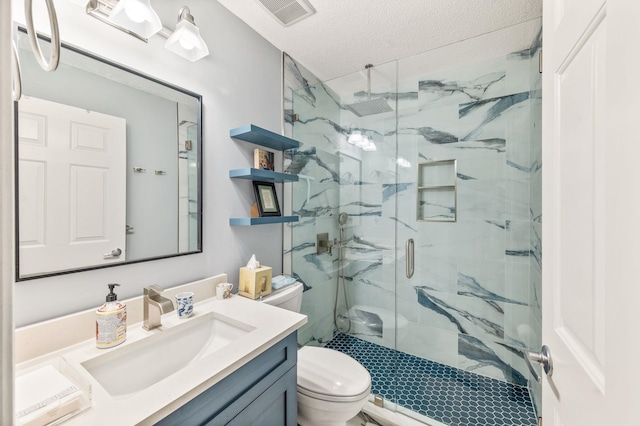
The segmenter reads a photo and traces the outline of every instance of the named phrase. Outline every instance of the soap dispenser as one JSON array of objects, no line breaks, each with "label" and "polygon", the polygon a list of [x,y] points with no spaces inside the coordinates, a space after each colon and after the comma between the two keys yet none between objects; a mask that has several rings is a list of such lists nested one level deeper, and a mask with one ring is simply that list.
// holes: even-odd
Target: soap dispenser
[{"label": "soap dispenser", "polygon": [[97,348],[109,348],[120,344],[124,342],[126,338],[126,322],[127,318],[126,309],[126,305],[117,300],[117,294],[114,293],[114,288],[120,284],[108,284],[109,292],[106,297],[106,301],[96,312],[96,344]]}]

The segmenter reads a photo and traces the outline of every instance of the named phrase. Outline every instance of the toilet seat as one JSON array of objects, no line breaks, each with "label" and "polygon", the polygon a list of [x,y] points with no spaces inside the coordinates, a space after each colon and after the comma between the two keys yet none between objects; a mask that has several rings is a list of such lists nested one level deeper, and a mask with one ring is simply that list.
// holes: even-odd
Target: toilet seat
[{"label": "toilet seat", "polygon": [[302,394],[315,399],[334,402],[351,402],[360,400],[367,397],[370,392],[371,384],[371,378],[367,370],[359,363],[347,355],[333,349],[305,346],[298,351],[298,362],[297,366],[298,380],[297,391]]}]

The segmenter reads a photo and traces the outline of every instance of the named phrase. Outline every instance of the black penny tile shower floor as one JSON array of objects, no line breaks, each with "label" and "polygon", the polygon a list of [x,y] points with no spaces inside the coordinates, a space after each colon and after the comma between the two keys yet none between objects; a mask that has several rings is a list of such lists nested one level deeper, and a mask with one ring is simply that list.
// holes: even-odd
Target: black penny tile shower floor
[{"label": "black penny tile shower floor", "polygon": [[363,365],[369,372],[372,378],[372,393],[422,415],[451,426],[536,426],[537,422],[529,393],[527,388],[468,372],[368,342],[349,335],[339,333],[325,347],[337,350],[351,356]]}]

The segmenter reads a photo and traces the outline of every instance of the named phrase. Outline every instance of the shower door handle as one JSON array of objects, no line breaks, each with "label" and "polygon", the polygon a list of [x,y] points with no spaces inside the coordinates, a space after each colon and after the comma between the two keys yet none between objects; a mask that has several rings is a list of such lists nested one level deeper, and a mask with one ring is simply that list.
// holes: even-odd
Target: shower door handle
[{"label": "shower door handle", "polygon": [[411,238],[406,241],[405,247],[406,255],[406,277],[411,278],[414,273],[414,240]]}]

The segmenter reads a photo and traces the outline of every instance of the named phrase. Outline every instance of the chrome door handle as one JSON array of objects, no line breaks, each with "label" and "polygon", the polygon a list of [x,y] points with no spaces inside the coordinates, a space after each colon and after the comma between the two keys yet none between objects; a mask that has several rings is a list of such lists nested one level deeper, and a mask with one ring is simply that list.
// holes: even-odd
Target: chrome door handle
[{"label": "chrome door handle", "polygon": [[524,359],[527,366],[529,370],[537,382],[541,382],[541,378],[533,366],[532,361],[542,365],[546,375],[549,377],[551,377],[553,373],[553,363],[551,354],[549,349],[546,345],[542,345],[541,352],[532,352],[525,350],[524,352],[525,354]]},{"label": "chrome door handle", "polygon": [[411,278],[414,273],[414,240],[411,238],[406,241],[405,247],[406,255],[406,277]]},{"label": "chrome door handle", "polygon": [[108,253],[103,254],[103,257],[106,258],[113,258],[118,257],[122,254],[122,250],[118,248],[115,249]]}]

